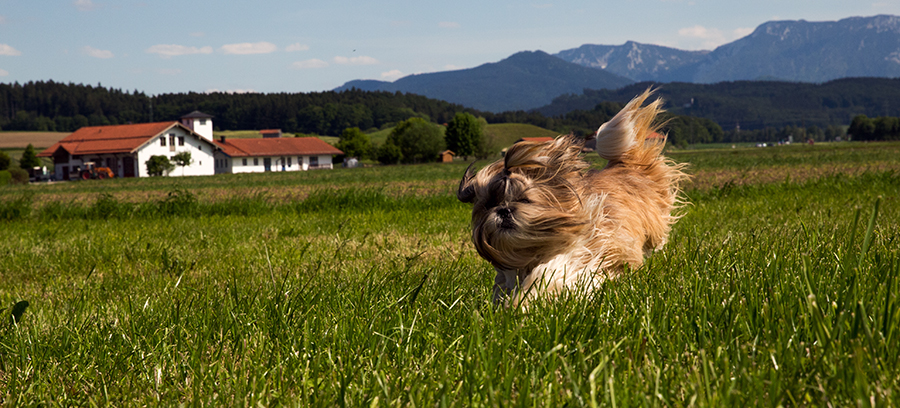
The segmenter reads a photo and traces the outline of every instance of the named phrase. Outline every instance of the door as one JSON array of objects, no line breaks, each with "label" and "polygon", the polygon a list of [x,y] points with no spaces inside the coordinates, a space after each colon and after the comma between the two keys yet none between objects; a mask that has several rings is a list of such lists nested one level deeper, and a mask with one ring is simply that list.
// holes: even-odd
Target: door
[{"label": "door", "polygon": [[134,158],[130,156],[125,156],[122,161],[123,171],[123,177],[135,177],[135,171]]},{"label": "door", "polygon": [[264,158],[264,171],[266,172],[270,172],[272,167],[271,158],[267,158]]}]

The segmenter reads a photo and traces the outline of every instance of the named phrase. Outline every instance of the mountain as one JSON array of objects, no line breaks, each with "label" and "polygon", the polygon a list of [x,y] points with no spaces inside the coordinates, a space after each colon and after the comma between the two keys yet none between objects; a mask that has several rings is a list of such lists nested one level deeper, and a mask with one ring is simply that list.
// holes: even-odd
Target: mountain
[{"label": "mountain", "polygon": [[604,70],[595,69],[568,62],[541,51],[523,51],[495,63],[487,63],[474,68],[406,76],[393,82],[365,80],[351,81],[334,90],[342,91],[354,88],[363,90],[413,93],[485,111],[495,112],[531,109],[551,103],[554,98],[563,94],[580,93],[585,89],[615,89],[635,82]]},{"label": "mountain", "polygon": [[871,17],[853,17],[831,22],[785,21],[773,21],[762,24],[749,35],[711,51],[684,51],[671,48],[628,42],[620,46],[588,45],[554,54],[564,60],[585,66],[598,68],[638,81],[709,83],[743,80],[774,80],[817,83],[846,77],[900,77],[900,16],[879,15]]},{"label": "mountain", "polygon": [[871,17],[853,17],[834,22],[781,21],[763,23],[751,34],[734,42],[719,47],[708,55],[704,60],[661,79],[669,81],[682,81],[700,83],[710,83],[739,80],[754,80],[762,78],[804,82],[819,82],[848,77],[900,77],[900,17],[884,15]]},{"label": "mountain", "polygon": [[586,44],[574,49],[565,50],[553,55],[566,61],[588,67],[602,69],[612,73],[638,81],[656,80],[686,66],[692,65],[702,61],[710,51],[687,51],[666,47],[629,41],[619,46]]}]

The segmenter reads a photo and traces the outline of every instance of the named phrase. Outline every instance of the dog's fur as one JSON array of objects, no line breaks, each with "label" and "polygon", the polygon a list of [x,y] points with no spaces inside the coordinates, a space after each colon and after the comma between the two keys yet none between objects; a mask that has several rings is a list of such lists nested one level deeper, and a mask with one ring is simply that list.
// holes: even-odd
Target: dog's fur
[{"label": "dog's fur", "polygon": [[473,203],[473,240],[479,254],[492,263],[497,271],[494,288],[494,302],[515,306],[542,294],[555,294],[565,289],[592,290],[605,280],[618,276],[628,264],[632,267],[642,266],[644,255],[665,245],[671,225],[678,219],[672,213],[678,204],[679,182],[685,178],[682,168],[660,155],[665,142],[646,139],[659,128],[654,122],[661,109],[660,99],[641,107],[650,94],[649,90],[634,99],[596,132],[596,152],[610,162],[602,171],[587,170],[589,165],[580,156],[584,142],[571,135],[561,136],[550,142],[518,142],[510,148],[503,159],[491,164],[474,174],[470,165],[460,183],[457,195],[460,201]]}]

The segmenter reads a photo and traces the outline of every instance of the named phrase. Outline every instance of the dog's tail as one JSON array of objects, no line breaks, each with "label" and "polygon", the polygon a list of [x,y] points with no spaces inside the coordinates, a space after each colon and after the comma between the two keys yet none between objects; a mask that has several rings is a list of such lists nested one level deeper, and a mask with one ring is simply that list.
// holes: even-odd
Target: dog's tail
[{"label": "dog's tail", "polygon": [[653,92],[649,89],[633,99],[617,114],[610,120],[602,125],[595,134],[596,140],[596,152],[603,158],[609,160],[611,165],[620,162],[629,162],[639,165],[647,165],[655,161],[660,154],[666,141],[661,138],[649,138],[659,130],[659,124],[655,123],[657,115],[662,112],[662,100],[658,99],[643,107],[641,106]]}]

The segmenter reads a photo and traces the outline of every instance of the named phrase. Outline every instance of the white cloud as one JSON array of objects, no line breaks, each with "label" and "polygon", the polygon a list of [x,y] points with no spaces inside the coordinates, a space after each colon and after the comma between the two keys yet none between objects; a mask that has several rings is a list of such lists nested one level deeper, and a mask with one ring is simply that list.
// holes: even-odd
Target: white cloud
[{"label": "white cloud", "polygon": [[21,55],[21,52],[14,48],[6,44],[0,44],[0,56],[17,56]]},{"label": "white cloud", "polygon": [[98,6],[91,1],[93,0],[75,0],[73,4],[74,4],[77,9],[81,11],[88,11],[93,9],[97,7]]},{"label": "white cloud", "polygon": [[371,65],[378,64],[378,61],[374,58],[366,56],[350,57],[337,56],[332,59],[335,63],[343,65]]},{"label": "white cloud", "polygon": [[403,73],[399,70],[395,69],[385,72],[381,73],[381,78],[387,80],[392,80],[397,79],[403,76]]},{"label": "white cloud", "polygon": [[735,39],[740,38],[742,38],[748,35],[752,34],[755,29],[753,28],[738,28],[732,31],[735,37]]},{"label": "white cloud", "polygon": [[0,76],[8,76],[9,74],[9,72],[5,70],[1,69],[0,70]]},{"label": "white cloud", "polygon": [[165,58],[176,56],[195,54],[211,54],[213,51],[212,47],[208,46],[200,47],[201,48],[172,44],[159,44],[150,47],[144,51],[147,53],[157,54]]},{"label": "white cloud", "polygon": [[678,35],[692,40],[699,40],[703,48],[714,48],[727,42],[725,35],[720,30],[713,28],[708,28],[698,25],[694,25],[696,26],[683,28],[678,30]]},{"label": "white cloud", "polygon": [[88,46],[83,46],[82,49],[82,53],[95,58],[106,59],[112,58],[113,54],[111,51],[98,49]]},{"label": "white cloud", "polygon": [[459,28],[460,24],[456,22],[439,22],[438,25],[441,28]]},{"label": "white cloud", "polygon": [[459,66],[451,64],[448,64],[444,66],[444,70],[457,70],[464,69],[464,67]]},{"label": "white cloud", "polygon": [[204,37],[205,35],[205,33],[203,32],[192,32],[188,34],[192,37]]},{"label": "white cloud", "polygon": [[304,44],[298,43],[293,43],[295,44],[288,45],[285,49],[286,53],[287,52],[306,51],[309,50],[309,46]]},{"label": "white cloud", "polygon": [[221,49],[225,54],[241,55],[258,54],[264,54],[273,52],[277,50],[277,48],[274,44],[267,42],[259,42],[255,43],[243,43],[227,44],[222,46]]},{"label": "white cloud", "polygon": [[328,63],[322,60],[318,59],[308,59],[310,60],[299,61],[292,63],[290,67],[297,69],[322,68],[330,66]]}]

